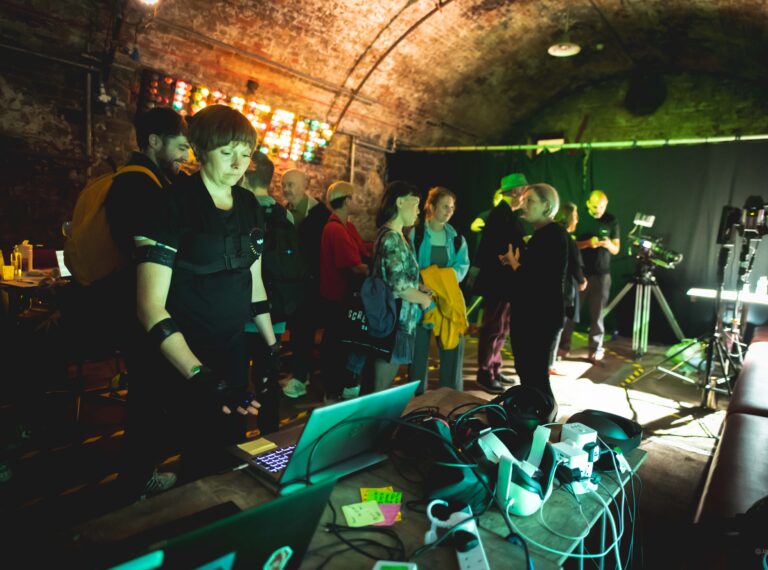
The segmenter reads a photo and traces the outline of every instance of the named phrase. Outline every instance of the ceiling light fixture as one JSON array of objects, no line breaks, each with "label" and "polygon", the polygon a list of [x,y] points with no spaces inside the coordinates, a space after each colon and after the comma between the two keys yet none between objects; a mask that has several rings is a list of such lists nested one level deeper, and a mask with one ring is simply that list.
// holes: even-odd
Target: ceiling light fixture
[{"label": "ceiling light fixture", "polygon": [[571,41],[569,32],[570,24],[569,13],[566,11],[565,27],[564,31],[560,39],[548,48],[548,55],[561,58],[574,56],[581,52],[581,46],[576,43]]}]

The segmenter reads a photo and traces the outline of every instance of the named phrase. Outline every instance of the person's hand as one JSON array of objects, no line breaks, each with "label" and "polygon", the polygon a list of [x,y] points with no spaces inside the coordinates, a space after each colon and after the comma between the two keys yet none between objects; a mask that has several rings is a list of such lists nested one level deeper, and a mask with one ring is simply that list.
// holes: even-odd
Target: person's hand
[{"label": "person's hand", "polygon": [[583,282],[578,285],[578,290],[581,292],[585,291],[587,287],[588,283],[588,280],[585,278]]},{"label": "person's hand", "polygon": [[520,256],[519,248],[513,250],[512,245],[510,244],[506,253],[497,257],[502,265],[511,267],[513,270],[517,270],[521,265],[519,260]]},{"label": "person's hand", "polygon": [[608,249],[612,241],[608,238],[601,238],[598,243],[598,247],[602,247]]},{"label": "person's hand", "polygon": [[433,300],[432,296],[426,293],[422,292],[421,298],[422,297],[421,301],[419,303],[423,311],[427,311],[431,306],[433,304]]},{"label": "person's hand", "polygon": [[419,285],[419,290],[424,293],[430,296],[433,296],[434,294],[433,290],[424,284],[423,283]]},{"label": "person's hand", "polygon": [[253,395],[242,388],[230,388],[226,382],[205,366],[200,366],[197,372],[189,379],[192,384],[193,388],[202,392],[202,397],[208,400],[212,399],[220,404],[222,412],[230,415],[233,409],[244,415],[249,414],[254,415],[258,414],[259,403],[253,399]]},{"label": "person's hand", "polygon": [[222,412],[228,415],[232,413],[232,410],[235,410],[242,415],[258,415],[261,404],[256,401],[253,393],[249,392],[243,387],[237,388],[227,388],[221,393],[220,397],[222,404]]},{"label": "person's hand", "polygon": [[591,245],[591,248],[595,249],[596,248],[600,247],[600,241],[601,241],[597,236],[593,236],[590,241]]}]

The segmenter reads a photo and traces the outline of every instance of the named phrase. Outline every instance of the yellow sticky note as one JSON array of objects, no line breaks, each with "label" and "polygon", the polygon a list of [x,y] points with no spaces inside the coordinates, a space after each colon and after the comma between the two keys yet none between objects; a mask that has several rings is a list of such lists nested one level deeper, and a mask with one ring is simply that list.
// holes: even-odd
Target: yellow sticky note
[{"label": "yellow sticky note", "polygon": [[369,500],[369,495],[374,492],[393,492],[394,490],[392,486],[386,486],[388,487],[372,488],[361,488],[360,490],[361,500],[364,502]]},{"label": "yellow sticky note", "polygon": [[346,519],[348,527],[361,527],[385,521],[385,517],[378,505],[375,501],[367,501],[363,502],[342,506],[342,510]]},{"label": "yellow sticky note", "polygon": [[276,444],[264,438],[260,438],[237,445],[239,448],[250,455],[256,455],[263,452],[277,447]]}]

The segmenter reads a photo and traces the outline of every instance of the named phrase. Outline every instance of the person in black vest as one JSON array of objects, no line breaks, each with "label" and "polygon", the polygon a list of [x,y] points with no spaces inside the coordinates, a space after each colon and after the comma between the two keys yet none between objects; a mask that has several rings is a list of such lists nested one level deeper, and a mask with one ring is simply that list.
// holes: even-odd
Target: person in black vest
[{"label": "person in black vest", "polygon": [[293,377],[288,380],[283,389],[283,393],[290,398],[298,398],[305,395],[312,371],[312,358],[314,347],[315,334],[321,323],[319,288],[320,262],[320,248],[322,232],[330,214],[326,206],[307,193],[309,180],[304,173],[294,168],[285,172],[282,179],[282,191],[299,233],[301,248],[309,263],[310,275],[307,281],[306,298],[302,307],[289,321],[289,327],[293,349]]},{"label": "person in black vest", "polygon": [[252,319],[269,347],[269,359],[276,366],[279,347],[273,332],[266,292],[261,276],[261,255],[264,241],[263,214],[253,194],[237,185],[249,164],[256,137],[255,129],[241,113],[222,105],[211,105],[198,112],[190,122],[190,141],[201,166],[200,171],[170,188],[164,208],[157,212],[156,220],[137,243],[139,319],[147,332],[146,351],[158,397],[167,403],[175,423],[185,423],[181,446],[183,466],[190,478],[206,475],[232,463],[224,447],[244,437],[245,415],[258,413],[259,404],[247,391],[248,369],[247,346],[244,330],[246,322]]},{"label": "person in black vest", "polygon": [[481,388],[491,393],[504,393],[504,384],[512,384],[511,380],[503,375],[500,370],[502,363],[501,351],[506,340],[510,327],[510,299],[514,298],[518,279],[514,272],[501,264],[498,256],[504,254],[511,245],[515,250],[523,247],[524,228],[520,220],[519,212],[522,196],[528,183],[523,174],[510,174],[502,179],[500,191],[502,199],[490,213],[483,229],[476,261],[479,271],[475,285],[475,292],[484,297],[484,308],[483,321],[479,333],[477,382]]},{"label": "person in black vest", "polygon": [[555,348],[564,317],[564,283],[567,272],[569,243],[570,237],[564,228],[553,221],[559,207],[559,195],[552,186],[540,183],[529,186],[524,195],[523,218],[534,226],[534,233],[523,250],[514,250],[510,244],[506,254],[499,256],[500,261],[515,270],[519,278],[517,294],[512,305],[512,320],[515,324],[511,327],[510,338],[515,358],[515,365],[522,384],[552,395],[549,379],[550,357]]},{"label": "person in black vest", "polygon": [[[603,312],[608,301],[611,285],[610,265],[611,257],[618,254],[620,250],[620,231],[617,219],[611,214],[607,212],[608,196],[600,190],[593,190],[586,203],[588,215],[581,217],[576,232],[577,245],[581,252],[585,267],[585,274],[588,281],[586,289],[580,293],[580,301],[583,306],[585,299],[589,306],[590,324],[588,347],[589,351],[588,359],[594,364],[604,358],[603,340],[604,336],[604,317]],[[570,343],[573,330],[573,321],[569,321],[566,325],[561,343],[561,354],[566,355],[570,349]]]}]

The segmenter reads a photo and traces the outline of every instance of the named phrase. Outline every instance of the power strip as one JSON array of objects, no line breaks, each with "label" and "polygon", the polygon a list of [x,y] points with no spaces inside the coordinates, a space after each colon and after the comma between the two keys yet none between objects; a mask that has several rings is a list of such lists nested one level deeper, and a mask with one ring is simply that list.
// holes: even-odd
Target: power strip
[{"label": "power strip", "polygon": [[469,519],[464,523],[457,527],[457,531],[461,530],[474,536],[476,543],[473,539],[469,544],[469,549],[461,551],[461,544],[455,544],[458,564],[460,570],[490,570],[489,564],[480,536],[479,530],[476,524],[476,520],[472,518],[472,509],[468,506],[461,511],[455,513],[451,516],[460,520],[465,519]]}]

